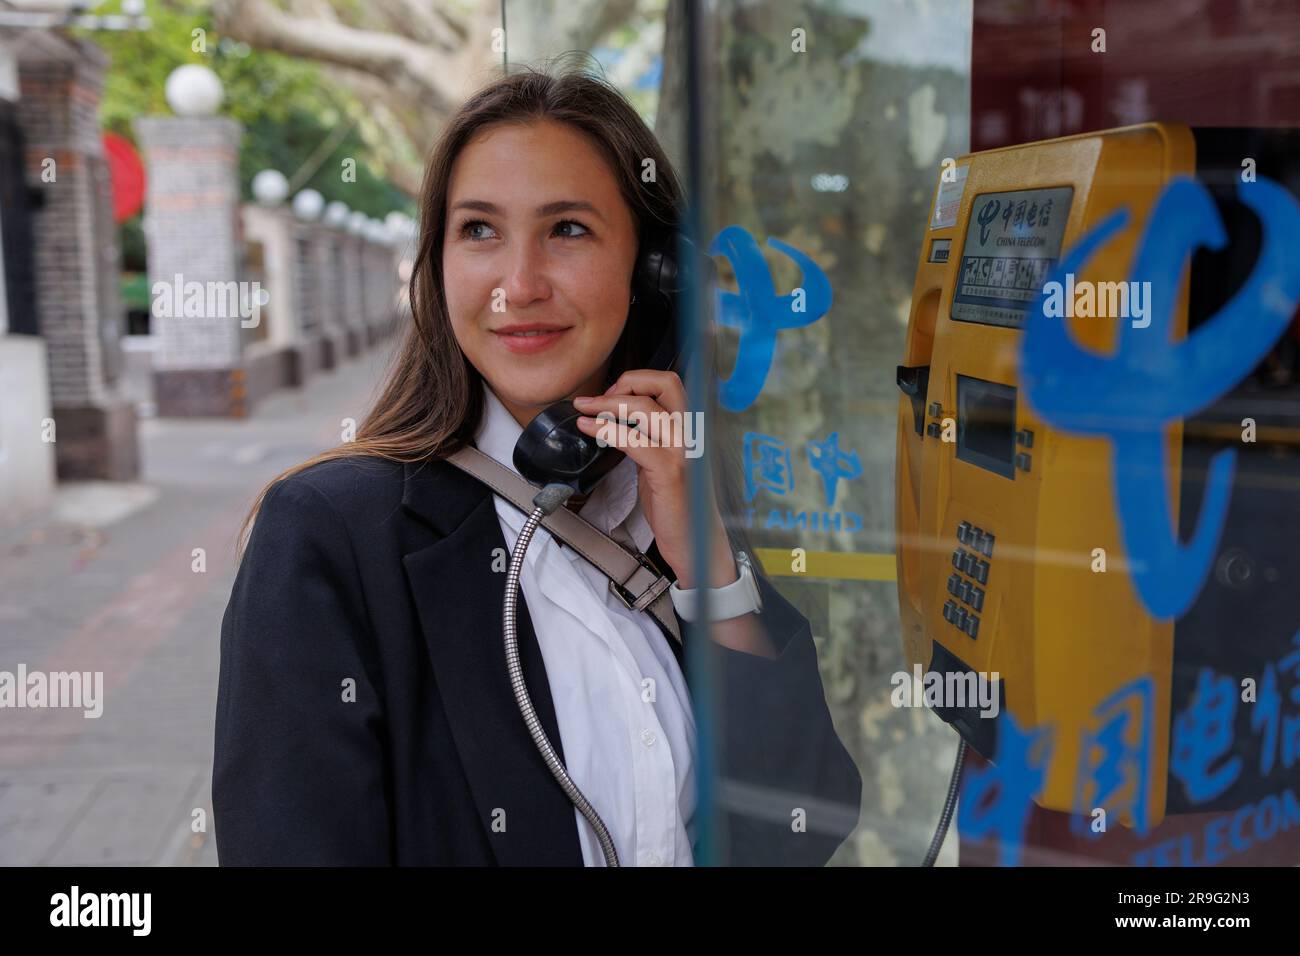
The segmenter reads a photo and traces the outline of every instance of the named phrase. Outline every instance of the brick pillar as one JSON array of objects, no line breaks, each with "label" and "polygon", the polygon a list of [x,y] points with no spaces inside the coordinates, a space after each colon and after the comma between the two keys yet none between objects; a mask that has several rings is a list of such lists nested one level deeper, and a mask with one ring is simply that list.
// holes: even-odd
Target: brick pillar
[{"label": "brick pillar", "polygon": [[246,416],[251,403],[243,349],[242,305],[245,289],[240,287],[240,197],[238,183],[238,153],[242,129],[230,118],[210,116],[155,117],[137,119],[135,126],[148,174],[144,222],[151,293],[153,330],[160,340],[153,373],[159,416]]},{"label": "brick pillar", "polygon": [[347,267],[347,260],[350,253],[350,237],[342,228],[324,227],[322,233],[324,255],[327,266],[327,286],[332,305],[332,319],[335,325],[334,333],[342,356],[351,357],[359,353],[363,339],[356,329],[356,316],[350,312],[348,299],[350,271]]},{"label": "brick pillar", "polygon": [[394,334],[397,326],[399,313],[398,300],[401,284],[399,276],[400,246],[399,241],[395,240],[382,246],[383,260],[383,274],[385,278],[382,335],[386,338]]},{"label": "brick pillar", "polygon": [[352,237],[353,249],[349,267],[356,310],[356,319],[361,327],[363,347],[368,348],[375,341],[370,319],[370,298],[368,292],[367,272],[369,267],[368,252],[369,244],[361,233],[354,233]]},{"label": "brick pillar", "polygon": [[392,247],[386,244],[368,241],[365,245],[365,294],[367,321],[370,329],[368,338],[373,342],[391,335],[395,309],[397,274],[397,261]]},{"label": "brick pillar", "polygon": [[263,284],[270,301],[262,311],[261,320],[267,324],[267,338],[274,346],[283,348],[297,345],[301,340],[294,300],[292,254],[293,217],[286,206],[267,207],[256,204],[246,204],[242,207],[244,239],[246,243],[260,245],[264,277]]},{"label": "brick pillar", "polygon": [[376,269],[375,247],[372,241],[363,237],[362,256],[363,265],[361,272],[363,284],[363,297],[368,339],[372,343],[380,338],[379,329],[382,296],[380,275]]},{"label": "brick pillar", "polygon": [[269,320],[268,341],[283,356],[284,368],[283,384],[296,387],[302,385],[320,370],[320,344],[314,333],[310,333],[302,328],[303,311],[297,300],[298,275],[297,258],[298,223],[287,205],[269,207],[247,203],[242,209],[246,241],[261,244],[265,274],[265,286],[271,300],[262,315],[264,322]]},{"label": "brick pillar", "polygon": [[321,227],[316,223],[296,220],[293,229],[293,254],[295,299],[300,325],[309,348],[316,353],[314,364],[316,368],[331,369],[335,364],[335,352],[329,326],[325,314],[327,293],[324,287],[316,234]]},{"label": "brick pillar", "polygon": [[323,348],[327,357],[327,367],[333,367],[339,364],[347,357],[346,338],[343,328],[343,314],[338,285],[339,279],[335,272],[334,229],[320,221],[309,223],[308,232],[318,295],[317,304]]},{"label": "brick pillar", "polygon": [[107,161],[103,153],[98,114],[107,58],[92,41],[66,40],[25,44],[18,49],[20,95],[17,115],[24,134],[27,181],[41,196],[32,224],[38,324],[48,355],[50,398],[56,429],[55,453],[57,473],[60,478],[130,480],[139,476],[135,408],[118,389],[121,364],[120,342],[125,316],[118,289],[120,262]]},{"label": "brick pillar", "polygon": [[343,304],[344,325],[349,342],[349,353],[355,354],[365,349],[368,344],[362,280],[362,269],[364,244],[360,238],[345,230],[340,230],[337,242],[340,258],[341,300]]}]

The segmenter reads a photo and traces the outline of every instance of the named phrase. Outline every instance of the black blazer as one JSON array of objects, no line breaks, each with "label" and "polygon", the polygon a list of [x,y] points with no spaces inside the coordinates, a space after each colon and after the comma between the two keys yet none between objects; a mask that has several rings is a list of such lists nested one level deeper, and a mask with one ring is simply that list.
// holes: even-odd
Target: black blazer
[{"label": "black blazer", "polygon": [[[531,741],[510,688],[501,634],[505,574],[492,570],[494,549],[506,547],[489,488],[441,459],[405,466],[372,456],[321,463],[273,486],[258,516],[223,619],[212,791],[216,845],[222,865],[582,865],[575,812]],[[710,644],[722,695],[718,789],[731,864],[823,864],[857,823],[861,775],[831,726],[808,622],[761,577],[764,620],[782,655],[772,660]],[[531,698],[552,744],[563,754],[543,659],[523,600],[517,617],[520,653]],[[806,811],[806,832],[792,832],[795,807]],[[345,700],[348,680],[355,682],[355,700]]]}]

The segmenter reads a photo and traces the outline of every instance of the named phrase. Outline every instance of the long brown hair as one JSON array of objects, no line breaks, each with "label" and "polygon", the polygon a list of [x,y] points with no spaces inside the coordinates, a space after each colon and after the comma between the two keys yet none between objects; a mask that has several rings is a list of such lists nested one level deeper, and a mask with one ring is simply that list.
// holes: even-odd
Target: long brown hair
[{"label": "long brown hair", "polygon": [[[583,131],[602,152],[633,215],[642,245],[654,236],[671,235],[678,225],[682,198],[680,182],[657,139],[623,95],[605,79],[583,69],[561,72],[522,67],[489,83],[472,96],[450,118],[431,153],[421,189],[419,243],[408,288],[412,318],[375,405],[359,427],[355,440],[328,450],[283,472],[260,492],[241,529],[242,542],[271,485],[317,464],[339,458],[370,455],[405,462],[444,457],[471,441],[483,411],[480,373],[468,362],[454,335],[447,310],[442,262],[450,177],[455,158],[474,136],[489,125],[553,120]],[[639,368],[656,336],[656,322],[646,303],[634,302],[610,361],[609,382],[629,368]],[[654,176],[643,182],[646,159],[653,160]]]}]

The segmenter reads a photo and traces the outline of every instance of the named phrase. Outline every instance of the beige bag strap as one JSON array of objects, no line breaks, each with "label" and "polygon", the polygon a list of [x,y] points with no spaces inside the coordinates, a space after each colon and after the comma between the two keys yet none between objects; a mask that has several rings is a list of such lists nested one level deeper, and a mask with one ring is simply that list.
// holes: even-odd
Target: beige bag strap
[{"label": "beige bag strap", "polygon": [[[571,547],[601,571],[609,580],[609,587],[625,606],[634,611],[646,610],[681,644],[681,637],[675,612],[668,590],[671,583],[643,553],[630,551],[568,508],[562,507],[543,518],[541,524],[554,536]],[[446,457],[450,462],[477,479],[529,516],[534,509],[532,501],[539,489],[471,444]]]}]

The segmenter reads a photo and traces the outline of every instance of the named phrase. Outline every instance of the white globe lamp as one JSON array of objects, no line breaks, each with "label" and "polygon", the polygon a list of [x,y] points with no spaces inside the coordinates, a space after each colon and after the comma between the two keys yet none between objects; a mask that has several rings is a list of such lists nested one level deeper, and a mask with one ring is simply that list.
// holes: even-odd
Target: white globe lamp
[{"label": "white globe lamp", "polygon": [[214,116],[224,100],[224,92],[221,82],[211,69],[200,64],[186,64],[174,69],[165,82],[164,92],[167,102],[176,115],[184,117]]}]

